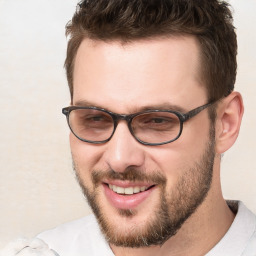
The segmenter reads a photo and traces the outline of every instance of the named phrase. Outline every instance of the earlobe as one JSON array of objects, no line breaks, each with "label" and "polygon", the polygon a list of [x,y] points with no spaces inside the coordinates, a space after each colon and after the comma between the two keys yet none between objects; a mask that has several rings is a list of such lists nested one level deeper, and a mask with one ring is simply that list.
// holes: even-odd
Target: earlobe
[{"label": "earlobe", "polygon": [[237,92],[233,92],[222,100],[219,104],[217,109],[216,128],[216,153],[222,154],[230,148],[235,142],[238,136],[240,128],[242,118],[244,110],[243,102],[241,94]]}]

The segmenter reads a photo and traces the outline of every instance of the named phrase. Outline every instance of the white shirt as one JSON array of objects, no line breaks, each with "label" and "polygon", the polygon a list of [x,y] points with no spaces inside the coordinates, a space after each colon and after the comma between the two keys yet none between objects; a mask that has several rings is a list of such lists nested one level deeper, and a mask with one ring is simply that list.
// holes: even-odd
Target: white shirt
[{"label": "white shirt", "polygon": [[[61,225],[54,229],[39,234],[38,237],[42,239],[61,256],[114,256],[114,255],[101,232],[94,215],[90,215],[81,219]],[[224,237],[219,242],[211,251],[206,254],[206,256],[256,256],[256,216],[249,210],[246,207],[242,202],[234,202],[238,208],[236,216],[231,226]]]},{"label": "white shirt", "polygon": [[223,238],[219,242],[211,251],[206,254],[206,256],[256,256],[256,216],[241,202],[235,202],[238,203],[238,210],[235,218],[231,226]]}]

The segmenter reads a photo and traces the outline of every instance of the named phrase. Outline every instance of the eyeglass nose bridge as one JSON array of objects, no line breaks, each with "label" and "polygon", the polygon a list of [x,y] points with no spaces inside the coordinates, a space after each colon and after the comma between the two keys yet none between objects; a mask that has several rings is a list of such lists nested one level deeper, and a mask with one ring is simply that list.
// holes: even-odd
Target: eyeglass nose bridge
[{"label": "eyeglass nose bridge", "polygon": [[133,114],[129,115],[121,114],[111,113],[111,115],[113,119],[114,123],[114,127],[111,137],[110,136],[109,141],[113,136],[119,123],[119,121],[124,120],[127,122],[128,128],[132,136],[137,140],[138,140],[134,134],[131,126],[131,122],[134,116],[135,118],[135,115]]},{"label": "eyeglass nose bridge", "polygon": [[121,120],[123,120],[127,121],[128,124],[132,119],[132,117],[135,115],[129,115],[121,114],[111,113],[111,114],[115,123],[116,121],[117,123]]}]

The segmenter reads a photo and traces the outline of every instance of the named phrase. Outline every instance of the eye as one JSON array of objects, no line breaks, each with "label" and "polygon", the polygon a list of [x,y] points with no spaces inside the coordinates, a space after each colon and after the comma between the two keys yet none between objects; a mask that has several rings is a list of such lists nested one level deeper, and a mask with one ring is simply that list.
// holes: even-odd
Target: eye
[{"label": "eye", "polygon": [[111,116],[107,113],[106,112],[94,109],[78,109],[76,110],[71,112],[70,119],[70,123],[72,124],[73,128],[74,126],[79,127],[79,131],[81,129],[106,129],[113,126],[113,121]]},{"label": "eye", "polygon": [[150,113],[145,113],[138,116],[133,121],[133,129],[138,129],[148,130],[150,129],[154,130],[163,131],[172,129],[177,126],[179,126],[179,121],[178,117],[174,114],[170,112],[148,112]]},{"label": "eye", "polygon": [[113,122],[111,117],[107,115],[103,114],[90,114],[85,116],[83,122],[85,126],[90,127],[98,127],[96,128],[100,127],[102,129],[106,128],[104,127],[112,126],[112,124]]},{"label": "eye", "polygon": [[158,125],[157,124],[161,125],[162,124],[173,123],[177,122],[177,117],[174,115],[167,113],[154,113],[152,114],[147,114],[141,115],[139,119],[137,120],[141,123],[148,124],[146,125],[154,124]]},{"label": "eye", "polygon": [[169,117],[168,119],[166,118],[162,118],[158,117],[156,118],[147,119],[146,118],[145,123],[149,123],[162,124],[168,122],[172,122],[172,121]]},{"label": "eye", "polygon": [[100,122],[101,121],[102,122],[107,121],[107,120],[106,116],[102,115],[90,115],[86,117],[85,120],[87,121],[91,121]]}]

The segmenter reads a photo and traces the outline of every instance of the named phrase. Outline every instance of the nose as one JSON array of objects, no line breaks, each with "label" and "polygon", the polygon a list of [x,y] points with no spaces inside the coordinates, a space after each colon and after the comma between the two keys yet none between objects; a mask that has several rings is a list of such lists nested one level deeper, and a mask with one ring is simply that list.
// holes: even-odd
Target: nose
[{"label": "nose", "polygon": [[145,159],[145,153],[143,147],[146,147],[135,140],[130,132],[126,121],[123,120],[118,123],[114,134],[110,141],[106,145],[106,149],[104,155],[104,160],[109,167],[116,172],[123,172],[129,167],[142,167],[144,163]]}]

